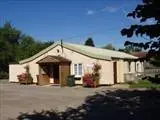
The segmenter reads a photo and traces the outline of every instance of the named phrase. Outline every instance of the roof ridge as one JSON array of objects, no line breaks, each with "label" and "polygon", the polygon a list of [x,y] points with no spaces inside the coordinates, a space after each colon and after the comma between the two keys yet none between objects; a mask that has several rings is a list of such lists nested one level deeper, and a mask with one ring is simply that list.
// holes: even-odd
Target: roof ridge
[{"label": "roof ridge", "polygon": [[88,45],[80,44],[73,43],[69,43],[65,42],[68,44],[71,44],[80,46],[87,47],[95,49],[98,49],[106,51],[111,51],[112,53],[112,51],[125,54],[133,56],[133,55],[123,52],[115,50],[106,49],[98,47],[86,46]]}]

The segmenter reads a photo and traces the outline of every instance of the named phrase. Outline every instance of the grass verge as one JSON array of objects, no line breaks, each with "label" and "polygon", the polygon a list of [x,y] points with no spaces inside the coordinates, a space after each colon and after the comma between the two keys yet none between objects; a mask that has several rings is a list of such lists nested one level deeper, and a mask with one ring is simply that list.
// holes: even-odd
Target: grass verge
[{"label": "grass verge", "polygon": [[142,80],[136,83],[129,84],[130,86],[130,88],[156,88],[154,89],[160,88],[160,84],[152,83],[151,81],[147,80]]}]

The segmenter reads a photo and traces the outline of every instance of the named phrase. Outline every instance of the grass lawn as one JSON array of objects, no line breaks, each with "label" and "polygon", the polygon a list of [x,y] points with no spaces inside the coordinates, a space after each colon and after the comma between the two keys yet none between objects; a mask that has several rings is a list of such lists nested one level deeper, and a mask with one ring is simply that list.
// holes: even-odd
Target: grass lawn
[{"label": "grass lawn", "polygon": [[152,83],[151,81],[147,80],[142,80],[137,83],[128,84],[130,85],[130,88],[160,88],[160,84]]}]

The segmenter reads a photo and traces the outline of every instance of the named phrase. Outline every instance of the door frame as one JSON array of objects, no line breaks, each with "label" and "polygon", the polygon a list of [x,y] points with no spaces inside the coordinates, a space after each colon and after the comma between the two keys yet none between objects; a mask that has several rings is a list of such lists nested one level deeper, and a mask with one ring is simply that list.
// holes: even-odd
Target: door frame
[{"label": "door frame", "polygon": [[[52,71],[51,72],[53,80],[53,84],[57,85],[60,84],[60,76],[59,71],[60,67],[59,66],[61,65],[57,64],[52,64]],[[56,68],[56,72],[58,75],[58,79],[56,79],[54,74],[55,74],[54,70],[55,72],[55,67],[54,69],[55,65],[58,69],[58,71]],[[57,82],[59,83],[55,83],[55,80],[59,81]]]}]

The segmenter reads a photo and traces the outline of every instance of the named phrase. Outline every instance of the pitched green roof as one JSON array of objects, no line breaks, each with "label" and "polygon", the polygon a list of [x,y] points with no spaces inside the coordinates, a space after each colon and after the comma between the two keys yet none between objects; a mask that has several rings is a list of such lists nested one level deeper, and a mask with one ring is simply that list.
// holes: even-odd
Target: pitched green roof
[{"label": "pitched green roof", "polygon": [[[77,44],[75,44],[63,42],[63,47],[66,48],[67,48],[74,51],[87,56],[92,58],[99,59],[107,60],[111,60],[115,58],[122,59],[137,59],[137,57],[131,55],[123,52],[116,51],[105,49],[93,47]],[[62,45],[61,44],[60,42],[57,42],[47,48],[43,50],[31,57],[30,58],[19,61],[20,64],[26,63],[31,61],[35,59],[40,56],[49,51],[58,45]]]}]

